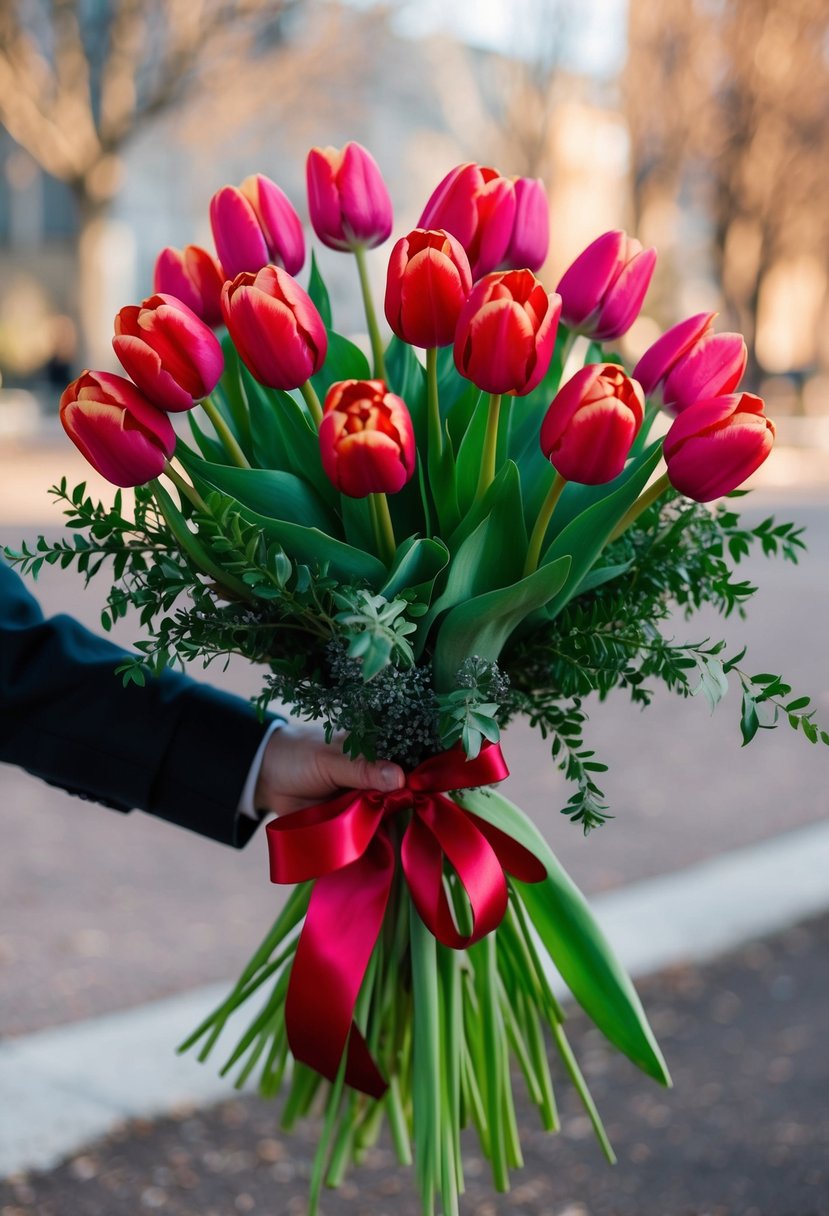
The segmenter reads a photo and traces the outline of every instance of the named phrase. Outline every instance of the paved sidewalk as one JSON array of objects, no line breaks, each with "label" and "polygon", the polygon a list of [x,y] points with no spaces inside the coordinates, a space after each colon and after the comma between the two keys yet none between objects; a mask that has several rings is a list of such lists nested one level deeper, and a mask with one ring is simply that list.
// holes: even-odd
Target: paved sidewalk
[{"label": "paved sidewalk", "polygon": [[[824,1036],[829,980],[829,917],[823,917],[765,941],[757,942],[709,966],[674,968],[639,986],[673,1074],[675,1089],[666,1092],[647,1081],[574,1016],[570,1034],[620,1161],[614,1169],[604,1164],[584,1115],[557,1067],[554,1072],[562,1116],[562,1134],[551,1138],[536,1128],[532,1110],[518,1107],[526,1168],[515,1172],[510,1195],[492,1196],[485,1164],[467,1138],[465,1160],[468,1190],[461,1209],[468,1216],[743,1216],[829,1216],[829,1059]],[[157,1123],[136,1122],[48,1174],[0,1182],[0,1216],[131,1216],[156,1209],[173,1216],[232,1216],[236,1213],[302,1216],[316,1125],[312,1122],[288,1139],[278,1131],[278,1106],[246,1097],[203,1112],[185,1111]],[[396,1166],[385,1139],[340,1191],[324,1197],[324,1216],[419,1216],[409,1171]]]}]

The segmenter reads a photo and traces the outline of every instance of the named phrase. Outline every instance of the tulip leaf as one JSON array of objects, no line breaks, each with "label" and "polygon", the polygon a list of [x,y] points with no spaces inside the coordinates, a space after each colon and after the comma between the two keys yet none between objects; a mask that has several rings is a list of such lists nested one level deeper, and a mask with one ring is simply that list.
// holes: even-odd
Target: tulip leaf
[{"label": "tulip leaf", "polygon": [[224,371],[218,386],[213,395],[220,407],[224,406],[223,412],[227,416],[236,437],[246,455],[250,457],[252,450],[252,438],[249,411],[242,383],[242,364],[238,353],[227,333],[221,341],[224,358]]},{"label": "tulip leaf", "polygon": [[340,493],[340,512],[342,519],[344,537],[348,543],[371,552],[375,552],[377,544],[372,518],[369,497],[355,498]]},{"label": "tulip leaf", "polygon": [[579,594],[598,588],[627,572],[635,560],[631,558],[626,561],[592,569],[585,577],[579,586]]},{"label": "tulip leaf", "polygon": [[551,960],[574,997],[601,1032],[643,1072],[665,1086],[671,1085],[668,1069],[632,983],[594,917],[584,897],[561,866],[540,832],[520,809],[496,791],[457,791],[455,799],[477,816],[502,830],[530,850],[547,868],[547,877],[541,883],[527,884],[511,880],[514,893],[520,897]]},{"label": "tulip leaf", "polygon": [[456,477],[459,510],[463,515],[472,506],[480,475],[489,409],[489,394],[478,393],[478,399],[469,419],[465,432],[459,442],[456,463]]},{"label": "tulip leaf", "polygon": [[371,378],[371,373],[367,357],[361,349],[344,336],[333,331],[328,334],[328,348],[325,362],[322,368],[312,379],[313,387],[322,402],[331,385],[342,380],[352,379],[363,380]]},{"label": "tulip leaf", "polygon": [[185,467],[198,482],[208,485],[262,515],[304,525],[333,533],[340,531],[339,522],[308,483],[293,474],[281,470],[247,469],[204,461],[190,452],[181,452],[180,457]]},{"label": "tulip leaf", "polygon": [[464,541],[484,519],[491,517],[491,544],[486,556],[488,587],[501,586],[516,580],[522,572],[528,542],[523,520],[521,483],[517,467],[512,461],[506,461],[482,498],[471,506],[449,538],[448,543],[451,552],[456,553]]},{"label": "tulip leaf", "polygon": [[387,577],[386,568],[379,559],[323,532],[319,529],[265,516],[239,503],[239,512],[244,519],[257,526],[267,538],[280,544],[291,558],[311,566],[326,566],[334,576],[346,583],[365,583],[375,590],[381,586]]},{"label": "tulip leaf", "polygon": [[416,599],[422,603],[429,603],[436,578],[449,563],[449,551],[443,542],[438,539],[410,537],[399,546],[387,581],[380,589],[380,593],[389,601],[404,591],[414,592]]},{"label": "tulip leaf", "polygon": [[556,561],[565,555],[571,556],[572,562],[566,583],[552,602],[547,605],[546,612],[551,620],[578,592],[616,526],[639,495],[661,458],[661,444],[657,444],[645,460],[640,463],[632,476],[621,476],[621,485],[577,516],[557,535],[542,557],[543,564]]},{"label": "tulip leaf", "polygon": [[333,509],[339,507],[339,495],[324,471],[320,456],[318,435],[303,406],[290,393],[265,388],[246,371],[242,375],[249,404],[255,461],[261,467],[288,471],[311,483],[321,498]]},{"label": "tulip leaf", "polygon": [[413,423],[418,450],[425,453],[427,442],[426,392],[425,369],[418,359],[413,347],[394,336],[389,343],[384,356],[388,388],[402,398],[408,407]]},{"label": "tulip leaf", "polygon": [[329,295],[328,291],[319,269],[315,253],[312,250],[310,275],[308,286],[308,294],[319,312],[327,331],[332,331],[332,314]]},{"label": "tulip leaf", "polygon": [[461,399],[471,393],[473,400],[480,390],[458,372],[454,362],[454,351],[452,345],[438,350],[437,361],[438,389],[442,412],[445,416],[454,410]]},{"label": "tulip leaf", "polygon": [[439,627],[433,661],[437,691],[451,690],[458,669],[465,658],[475,656],[495,662],[509,637],[525,618],[551,600],[565,583],[571,562],[568,554],[538,569],[532,574],[509,586],[484,593],[452,608]]},{"label": "tulip leaf", "polygon": [[[202,431],[195,419],[195,410],[188,411],[187,420],[194,439],[203,456],[209,461],[216,463],[222,463],[226,458],[226,454],[222,445],[218,440]],[[188,450],[180,437],[177,442],[176,455],[180,455],[182,449]]]}]

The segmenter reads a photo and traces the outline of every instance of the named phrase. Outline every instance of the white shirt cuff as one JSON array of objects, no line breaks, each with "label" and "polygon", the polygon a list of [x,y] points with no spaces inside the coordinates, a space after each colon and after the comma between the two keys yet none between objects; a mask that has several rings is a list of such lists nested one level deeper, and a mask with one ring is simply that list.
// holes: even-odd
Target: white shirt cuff
[{"label": "white shirt cuff", "polygon": [[267,745],[273,733],[283,725],[282,719],[275,719],[269,723],[252,761],[246,781],[241,793],[237,809],[237,813],[256,820],[260,819],[262,811],[255,807],[254,800],[255,791]]}]

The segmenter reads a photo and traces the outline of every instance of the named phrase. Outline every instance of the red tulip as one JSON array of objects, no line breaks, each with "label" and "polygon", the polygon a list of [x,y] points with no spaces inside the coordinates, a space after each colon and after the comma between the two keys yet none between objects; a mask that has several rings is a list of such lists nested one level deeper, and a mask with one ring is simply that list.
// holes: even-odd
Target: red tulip
[{"label": "red tulip", "polygon": [[132,383],[120,376],[104,372],[84,371],[63,393],[60,400],[60,420],[68,436],[93,467],[110,482],[121,487],[141,485],[159,476],[175,449],[176,437],[168,415],[147,400]]},{"label": "red tulip", "polygon": [[115,319],[114,350],[121,364],[146,396],[160,408],[174,412],[191,409],[196,401],[209,396],[223,372],[223,356],[220,344],[210,328],[185,304],[173,296],[160,293],[149,297],[139,306],[128,306],[121,309]]},{"label": "red tulip", "polygon": [[665,409],[676,415],[697,401],[730,394],[736,388],[745,370],[747,359],[747,348],[742,336],[736,333],[715,334],[710,331],[716,313],[703,313],[682,322],[668,330],[645,352],[633,372],[649,397],[659,391]]},{"label": "red tulip", "polygon": [[210,204],[210,220],[218,256],[227,277],[232,278],[244,271],[255,272],[270,263],[277,264],[294,276],[302,268],[305,258],[305,245],[301,222],[296,211],[283,191],[270,179],[261,174],[247,177],[238,188],[229,186],[221,188],[213,197]]},{"label": "red tulip", "polygon": [[527,394],[540,383],[548,369],[553,350],[562,301],[556,294],[548,294],[530,270],[511,270],[486,275],[472,290],[461,312],[454,342],[454,358],[457,369],[478,387],[491,393]]},{"label": "red tulip", "polygon": [[468,259],[460,243],[446,232],[415,229],[396,243],[391,254],[388,268],[385,301],[385,314],[392,331],[405,342],[418,347],[431,348],[450,345],[453,341],[460,312],[472,288],[472,279]]},{"label": "red tulip", "polygon": [[561,278],[556,291],[562,296],[562,319],[569,328],[598,341],[611,341],[625,334],[638,316],[654,270],[656,255],[655,249],[644,249],[638,240],[630,238],[622,231],[612,231],[604,234],[591,243],[575,260]]},{"label": "red tulip", "polygon": [[542,451],[565,480],[591,485],[603,484],[616,478],[623,469],[631,447],[642,423],[644,410],[644,395],[639,384],[627,376],[617,364],[587,364],[562,386],[549,408],[542,425],[540,437]]},{"label": "red tulip", "polygon": [[319,434],[322,463],[326,473],[335,486],[346,495],[359,498],[374,493],[396,493],[409,481],[415,469],[416,453],[413,426],[407,406],[401,398],[387,391],[385,383],[380,380],[347,380],[332,385],[326,396]]},{"label": "red tulip", "polygon": [[188,306],[200,319],[213,328],[222,323],[220,296],[225,277],[221,266],[209,252],[195,245],[187,245],[182,251],[168,246],[159,253],[154,268],[154,292],[172,295]]},{"label": "red tulip", "polygon": [[678,415],[665,438],[663,451],[671,484],[684,495],[700,502],[706,502],[727,494],[736,488],[765,461],[773,445],[775,430],[773,422],[764,415],[763,399],[748,393],[719,396],[695,402]]},{"label": "red tulip", "polygon": [[327,351],[327,336],[323,321],[308,294],[284,269],[269,265],[256,273],[241,273],[223,286],[222,311],[231,338],[242,360],[258,381],[273,388],[285,390],[296,389],[322,368]]},{"label": "red tulip", "polygon": [[495,169],[470,163],[458,166],[443,179],[431,196],[421,216],[418,226],[425,229],[445,229],[461,242],[469,259],[474,280],[498,267],[539,269],[546,258],[549,240],[549,217],[545,191],[540,181],[502,177]]},{"label": "red tulip", "polygon": [[309,209],[312,226],[320,240],[329,247],[340,250],[350,250],[358,246],[372,248],[384,242],[391,233],[393,219],[391,199],[377,163],[368,151],[357,142],[350,142],[340,151],[332,147],[312,148],[308,155],[306,169]]}]

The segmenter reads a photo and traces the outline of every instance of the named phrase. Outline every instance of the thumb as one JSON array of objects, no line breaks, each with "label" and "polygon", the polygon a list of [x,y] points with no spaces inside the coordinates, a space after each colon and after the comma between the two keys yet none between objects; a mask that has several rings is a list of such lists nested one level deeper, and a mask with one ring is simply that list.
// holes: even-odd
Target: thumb
[{"label": "thumb", "polygon": [[397,765],[387,761],[379,761],[371,762],[362,757],[353,760],[341,753],[336,759],[332,758],[330,776],[340,788],[373,789],[391,791],[401,788],[405,782],[403,770]]}]

